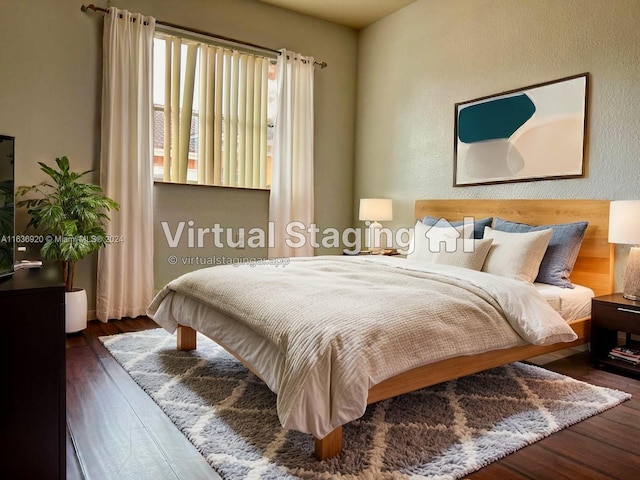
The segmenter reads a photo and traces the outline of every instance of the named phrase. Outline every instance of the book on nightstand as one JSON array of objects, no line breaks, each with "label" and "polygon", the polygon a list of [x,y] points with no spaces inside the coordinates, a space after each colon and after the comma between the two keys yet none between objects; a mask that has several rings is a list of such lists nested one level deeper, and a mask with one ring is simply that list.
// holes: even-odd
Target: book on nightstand
[{"label": "book on nightstand", "polygon": [[626,346],[622,346],[614,347],[609,353],[609,358],[620,360],[637,365],[640,364],[640,350]]}]

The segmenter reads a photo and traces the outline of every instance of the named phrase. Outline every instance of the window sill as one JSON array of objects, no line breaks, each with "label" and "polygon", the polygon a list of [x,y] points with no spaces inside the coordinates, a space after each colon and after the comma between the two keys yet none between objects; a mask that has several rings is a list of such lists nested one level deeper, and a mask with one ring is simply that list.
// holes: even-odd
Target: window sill
[{"label": "window sill", "polygon": [[241,187],[228,186],[216,185],[210,185],[190,183],[169,182],[154,180],[154,185],[169,185],[184,186],[195,187],[214,188],[218,188],[240,190],[259,191],[263,191],[270,192],[270,188],[263,188]]}]

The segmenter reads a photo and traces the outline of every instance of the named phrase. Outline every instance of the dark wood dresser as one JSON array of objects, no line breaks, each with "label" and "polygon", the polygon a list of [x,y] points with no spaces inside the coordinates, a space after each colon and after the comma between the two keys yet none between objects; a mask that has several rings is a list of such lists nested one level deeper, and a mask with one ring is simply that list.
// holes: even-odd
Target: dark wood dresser
[{"label": "dark wood dresser", "polygon": [[41,269],[19,270],[12,277],[0,279],[0,362],[2,387],[0,397],[0,474],[1,478],[24,479],[64,479],[66,475],[65,334],[65,297],[64,286],[59,269],[52,265]]}]

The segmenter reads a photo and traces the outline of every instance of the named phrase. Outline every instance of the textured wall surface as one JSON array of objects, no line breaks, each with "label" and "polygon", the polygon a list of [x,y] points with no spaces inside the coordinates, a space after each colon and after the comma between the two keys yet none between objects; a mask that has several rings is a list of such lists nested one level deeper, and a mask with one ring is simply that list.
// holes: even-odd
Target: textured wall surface
[{"label": "textured wall surface", "polygon": [[[354,216],[359,197],[389,197],[394,199],[394,222],[385,222],[385,226],[408,226],[413,224],[413,201],[417,198],[565,198],[640,199],[640,45],[638,33],[640,22],[640,2],[636,0],[420,0],[362,31],[359,48]],[[586,178],[482,186],[452,187],[453,170],[454,104],[584,72],[590,73],[586,167]]]},{"label": "textured wall surface", "polygon": [[[412,222],[412,202],[417,198],[587,198],[610,199],[640,198],[640,61],[640,45],[637,28],[640,23],[640,3],[636,0],[420,0],[364,30],[360,37],[358,78],[355,199],[370,196],[388,196],[394,199],[394,224],[406,225]],[[587,171],[586,178],[452,188],[453,165],[454,104],[484,96],[577,74],[589,71]]]}]

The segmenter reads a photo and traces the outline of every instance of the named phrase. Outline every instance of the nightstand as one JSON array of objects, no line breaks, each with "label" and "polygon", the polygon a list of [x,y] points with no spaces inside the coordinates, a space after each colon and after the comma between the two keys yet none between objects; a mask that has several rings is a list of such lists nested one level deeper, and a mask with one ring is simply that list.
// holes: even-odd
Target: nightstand
[{"label": "nightstand", "polygon": [[626,344],[640,350],[640,342],[631,342],[631,334],[640,335],[640,302],[625,299],[620,292],[615,294],[596,297],[592,299],[591,340],[591,358],[594,366],[604,365],[611,366],[626,372],[640,375],[640,365],[635,365],[619,360],[612,359],[607,356],[612,348],[619,345],[618,332],[626,333]]},{"label": "nightstand", "polygon": [[373,253],[368,250],[362,250],[355,253],[345,253],[343,250],[343,255],[356,256],[370,255],[375,256],[393,256],[406,257],[406,255],[401,254],[395,249],[388,249],[383,251],[383,253]]}]

